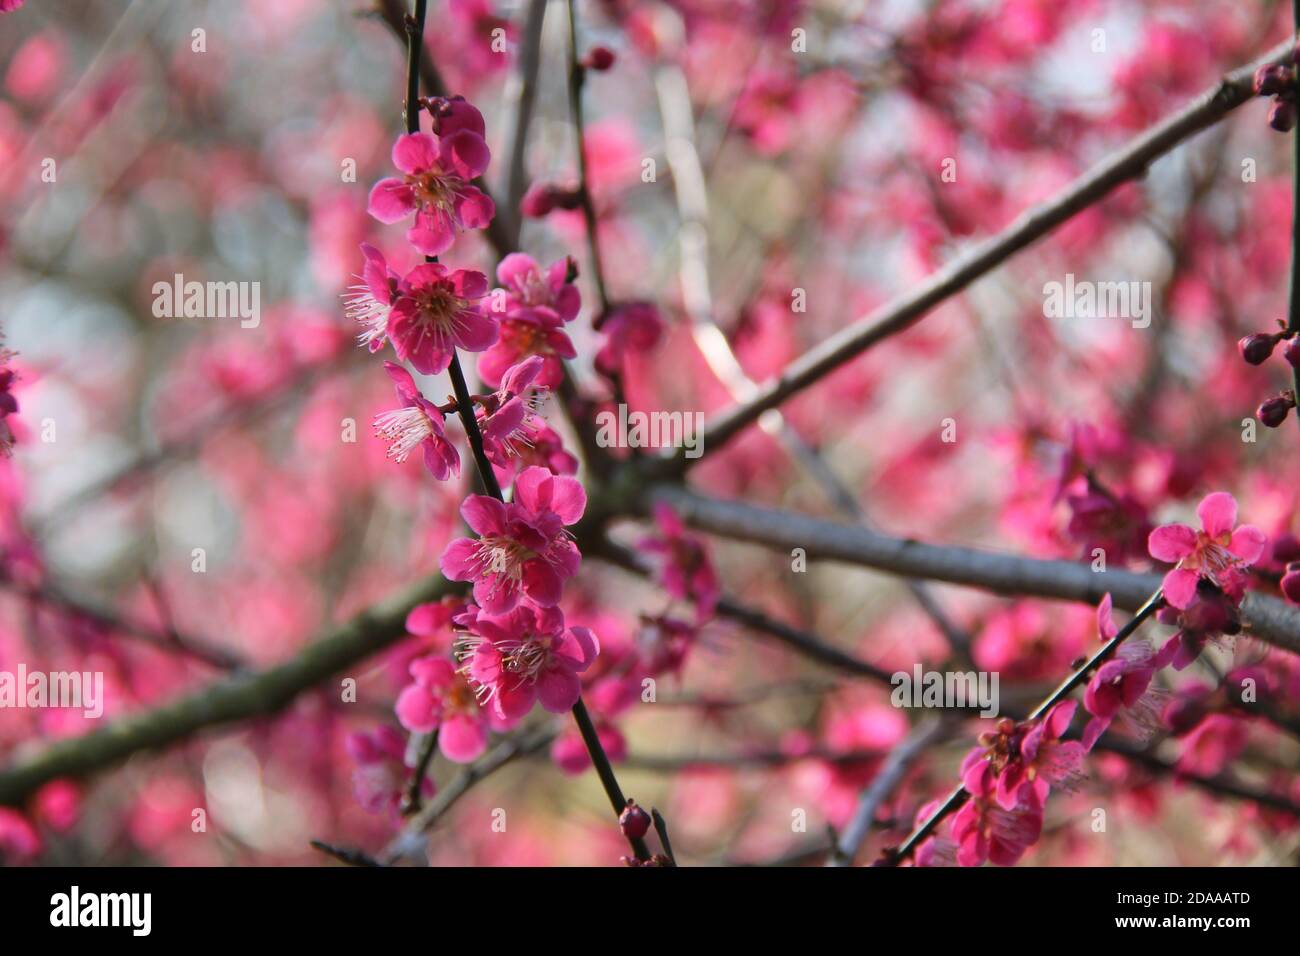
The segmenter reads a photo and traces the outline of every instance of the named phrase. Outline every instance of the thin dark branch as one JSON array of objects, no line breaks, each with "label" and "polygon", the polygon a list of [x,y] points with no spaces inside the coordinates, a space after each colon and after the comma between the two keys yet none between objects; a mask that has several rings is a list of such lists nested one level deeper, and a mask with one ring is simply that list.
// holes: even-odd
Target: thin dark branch
[{"label": "thin dark branch", "polygon": [[[1253,75],[1259,66],[1289,57],[1295,41],[1286,41],[1253,64],[1235,70],[1189,104],[1092,167],[1052,199],[1029,208],[1001,232],[970,249],[909,292],[902,294],[829,338],[788,365],[779,377],[761,385],[752,397],[717,416],[705,429],[704,447],[716,450],[762,415],[878,343],[911,327],[931,310],[1077,214],[1107,196],[1119,185],[1144,175],[1153,162],[1196,133],[1216,123],[1253,97]],[[683,470],[700,459],[687,459],[681,451],[662,459],[674,469]]]}]

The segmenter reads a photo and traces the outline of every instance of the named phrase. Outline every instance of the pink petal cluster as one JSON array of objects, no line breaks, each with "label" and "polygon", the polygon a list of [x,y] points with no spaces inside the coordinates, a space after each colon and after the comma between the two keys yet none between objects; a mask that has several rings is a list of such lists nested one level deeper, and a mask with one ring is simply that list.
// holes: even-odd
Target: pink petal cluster
[{"label": "pink petal cluster", "polygon": [[530,356],[539,356],[544,362],[535,376],[538,387],[555,388],[564,376],[563,360],[576,357],[576,349],[563,327],[578,316],[580,300],[571,259],[557,260],[543,270],[534,259],[524,253],[512,253],[503,259],[497,269],[498,287],[491,295],[488,310],[500,324],[500,337],[496,344],[479,358],[479,373],[484,382],[495,388],[501,386],[507,370]]},{"label": "pink petal cluster", "polygon": [[1152,531],[1149,540],[1149,552],[1154,559],[1177,565],[1165,575],[1162,587],[1166,601],[1175,608],[1186,609],[1196,595],[1199,580],[1208,580],[1237,603],[1243,598],[1246,582],[1245,569],[1259,560],[1268,542],[1262,531],[1251,525],[1236,526],[1237,504],[1233,496],[1225,492],[1217,492],[1204,497],[1196,511],[1203,527],[1198,531],[1181,524],[1163,525]]},{"label": "pink petal cluster", "polygon": [[398,463],[403,462],[416,447],[422,448],[425,465],[434,478],[441,481],[459,473],[460,464],[458,452],[445,435],[443,413],[419,392],[410,373],[394,363],[385,362],[383,366],[395,384],[398,397],[403,403],[402,408],[382,413],[374,421],[375,435],[390,443],[388,456]]},{"label": "pink petal cluster", "polygon": [[477,613],[467,624],[470,636],[465,640],[465,674],[500,719],[514,720],[526,715],[537,702],[552,713],[564,713],[573,707],[581,693],[581,675],[597,657],[599,645],[594,634],[585,627],[566,627],[563,613],[556,607],[537,607],[524,603],[503,614]]},{"label": "pink petal cluster", "polygon": [[403,689],[396,702],[395,710],[400,723],[409,731],[421,733],[438,732],[438,748],[448,759],[457,763],[468,763],[480,756],[486,748],[488,737],[488,718],[464,675],[445,657],[429,656],[412,661],[409,669],[413,682]]},{"label": "pink petal cluster", "polygon": [[481,113],[461,99],[438,120],[439,134],[419,132],[400,135],[392,150],[392,161],[403,176],[379,180],[370,192],[368,210],[373,217],[386,224],[396,223],[415,213],[415,222],[406,235],[412,247],[427,256],[440,256],[452,246],[458,231],[485,228],[496,214],[492,200],[471,183],[486,170],[490,159]]},{"label": "pink petal cluster", "polygon": [[643,538],[637,545],[643,550],[660,557],[657,580],[674,598],[694,602],[700,619],[711,617],[720,596],[720,587],[707,546],[700,536],[689,533],[678,515],[669,506],[661,504],[654,507],[653,514],[657,534]]},{"label": "pink petal cluster", "polygon": [[586,507],[586,494],[578,480],[534,466],[524,469],[516,479],[514,501],[506,503],[487,496],[470,495],[461,507],[462,517],[479,538],[460,538],[450,542],[441,559],[442,572],[451,580],[473,581],[475,601],[488,613],[499,614],[512,610],[524,596],[541,607],[554,607],[560,599],[564,581],[576,574],[582,556],[564,528],[579,521]]}]

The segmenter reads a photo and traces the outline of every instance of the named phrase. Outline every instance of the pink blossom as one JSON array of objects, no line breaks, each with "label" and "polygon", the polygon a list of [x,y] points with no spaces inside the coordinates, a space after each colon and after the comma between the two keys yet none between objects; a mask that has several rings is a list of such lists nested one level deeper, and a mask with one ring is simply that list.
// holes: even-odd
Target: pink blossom
[{"label": "pink blossom", "polygon": [[572,260],[567,258],[554,261],[544,271],[532,257],[522,253],[511,253],[502,260],[497,269],[497,278],[502,288],[493,296],[493,310],[508,318],[527,318],[540,320],[542,324],[553,325],[571,322],[577,317],[581,304],[580,294],[573,280],[576,273]]},{"label": "pink blossom", "polygon": [[1236,635],[1241,629],[1238,609],[1235,602],[1205,578],[1197,580],[1196,592],[1186,607],[1181,609],[1171,606],[1161,607],[1156,619],[1162,623],[1176,626],[1179,630],[1161,647],[1154,660],[1155,667],[1161,667],[1171,664],[1175,670],[1183,670],[1197,659],[1207,643],[1221,644],[1223,635]]},{"label": "pink blossom", "polygon": [[538,701],[548,711],[561,714],[573,707],[581,693],[581,675],[596,658],[599,648],[595,635],[585,627],[566,628],[562,612],[557,607],[537,607],[521,604],[504,614],[479,613],[469,626],[470,635],[465,641],[465,672],[485,703],[491,705],[499,718],[514,720],[526,715]]},{"label": "pink blossom", "polygon": [[460,538],[450,542],[441,559],[442,572],[451,580],[473,581],[475,600],[489,613],[504,613],[515,607],[522,594],[542,607],[552,607],[559,602],[564,581],[577,572],[581,555],[563,527],[579,521],[586,507],[586,495],[579,481],[534,466],[523,470],[516,480],[514,501],[506,503],[487,496],[470,495],[461,507],[461,515],[479,538]]},{"label": "pink blossom", "polygon": [[963,779],[970,798],[954,815],[951,834],[958,845],[956,856],[958,864],[964,867],[980,865],[987,860],[1002,866],[1014,865],[1040,837],[1043,823],[1043,810],[1033,788],[1020,788],[1018,800],[1011,809],[1005,809],[996,798],[997,780],[991,765],[987,761],[977,764]]},{"label": "pink blossom", "polygon": [[389,317],[399,294],[400,276],[389,267],[383,254],[372,245],[363,242],[361,249],[366,260],[362,275],[362,283],[351,287],[352,291],[346,298],[345,315],[361,324],[363,330],[358,336],[358,341],[373,353],[380,350],[387,341]]},{"label": "pink blossom", "polygon": [[1181,751],[1177,764],[1180,771],[1200,776],[1211,777],[1219,775],[1245,748],[1248,736],[1247,722],[1222,714],[1212,714],[1201,722],[1183,738]]},{"label": "pink blossom", "polygon": [[1163,584],[1164,598],[1175,608],[1186,609],[1195,595],[1199,579],[1204,578],[1220,588],[1238,603],[1243,595],[1245,584],[1243,569],[1260,559],[1268,542],[1262,531],[1248,524],[1236,528],[1237,506],[1235,499],[1227,492],[1217,492],[1204,497],[1197,510],[1202,526],[1201,532],[1180,524],[1163,525],[1151,532],[1148,545],[1151,556],[1157,560],[1176,564],[1175,568],[1166,574]]},{"label": "pink blossom", "polygon": [[39,834],[25,816],[13,809],[6,807],[0,807],[0,860],[11,861],[21,861],[30,859],[41,853],[42,843]]},{"label": "pink blossom", "polygon": [[376,183],[370,194],[368,208],[373,217],[386,224],[398,222],[415,212],[415,224],[407,233],[407,239],[415,249],[427,256],[439,256],[452,246],[457,231],[486,227],[496,213],[492,200],[471,183],[488,165],[490,154],[482,135],[463,124],[440,136],[419,132],[399,136],[392,150],[392,162],[404,174],[402,178],[385,178]]},{"label": "pink blossom", "polygon": [[11,12],[18,10],[23,6],[25,0],[0,0],[0,13]]},{"label": "pink blossom", "polygon": [[486,293],[487,277],[473,270],[450,270],[438,263],[426,263],[416,267],[404,277],[400,285],[400,296],[392,307],[387,324],[388,334],[400,359],[410,362],[422,374],[435,374],[448,368],[457,348],[475,352],[483,351],[497,341],[498,330],[496,321],[476,308],[473,303]]},{"label": "pink blossom", "polygon": [[1032,722],[1018,742],[1018,758],[1009,762],[998,777],[997,798],[1002,809],[1013,810],[1025,795],[1022,791],[1027,788],[1033,789],[1033,797],[1040,805],[1044,802],[1052,785],[1072,788],[1082,776],[1080,770],[1085,750],[1080,742],[1060,739],[1069,727],[1077,706],[1075,701],[1059,702],[1040,719]]},{"label": "pink blossom", "polygon": [[[405,763],[406,741],[398,731],[387,725],[380,725],[371,733],[359,732],[351,734],[345,739],[345,747],[357,766],[353,773],[353,786],[357,801],[367,812],[378,813],[387,810],[395,813],[400,805],[407,783],[408,769]],[[428,778],[422,783],[425,796],[431,796],[435,790],[432,781]]]},{"label": "pink blossom", "polygon": [[403,689],[398,698],[395,708],[398,719],[407,730],[420,733],[438,732],[438,748],[450,760],[457,763],[468,763],[480,756],[486,748],[488,736],[487,718],[467,680],[445,657],[430,656],[412,661],[409,669],[413,682]]},{"label": "pink blossom", "polygon": [[621,373],[627,355],[648,352],[657,346],[663,334],[664,324],[657,309],[651,303],[631,302],[614,307],[601,321],[598,327],[605,340],[595,359],[596,367],[609,376]]},{"label": "pink blossom", "polygon": [[661,504],[654,507],[653,513],[658,535],[643,538],[638,544],[641,549],[661,556],[657,578],[668,593],[679,600],[690,600],[696,604],[698,616],[702,619],[711,617],[720,595],[720,588],[707,547],[701,537],[687,532],[680,518],[669,506]]},{"label": "pink blossom", "polygon": [[500,319],[501,331],[497,344],[480,358],[479,373],[484,382],[495,388],[500,386],[506,370],[530,356],[540,356],[544,362],[536,377],[538,387],[553,388],[559,385],[564,373],[562,360],[576,357],[576,350],[562,326],[576,318],[580,308],[580,295],[573,281],[572,261],[568,259],[557,260],[544,270],[530,257],[520,252],[504,257],[497,270],[499,286],[491,295],[491,312]]},{"label": "pink blossom", "polygon": [[395,363],[385,362],[383,366],[395,383],[398,397],[403,403],[403,408],[382,413],[374,421],[375,435],[390,443],[388,456],[398,463],[404,462],[415,447],[422,447],[426,468],[440,482],[452,475],[458,475],[460,464],[457,450],[446,437],[443,427],[444,421],[442,412],[419,392],[410,373]]},{"label": "pink blossom", "polygon": [[1114,657],[1101,666],[1086,688],[1084,704],[1088,712],[1094,716],[1083,733],[1083,744],[1089,751],[1118,715],[1126,714],[1126,724],[1130,729],[1142,731],[1157,724],[1160,704],[1149,690],[1157,665],[1151,647],[1144,641],[1130,638],[1119,646]]},{"label": "pink blossom", "polygon": [[500,388],[476,411],[487,457],[493,464],[506,468],[520,455],[521,448],[527,444],[533,423],[537,418],[535,410],[541,397],[533,386],[543,364],[543,358],[533,356],[510,368],[502,378]]}]

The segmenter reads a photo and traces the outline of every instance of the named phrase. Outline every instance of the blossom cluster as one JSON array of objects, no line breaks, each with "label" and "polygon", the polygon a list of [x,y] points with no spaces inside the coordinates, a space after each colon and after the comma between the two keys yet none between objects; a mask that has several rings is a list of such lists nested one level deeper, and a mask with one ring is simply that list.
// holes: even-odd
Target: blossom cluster
[{"label": "blossom cluster", "polygon": [[[1156,619],[1177,629],[1157,651],[1146,639],[1128,635],[1116,644],[1121,632],[1113,620],[1111,594],[1106,594],[1097,609],[1098,636],[1113,653],[1090,673],[1082,702],[1090,717],[1078,740],[1065,740],[1078,706],[1074,700],[1060,699],[1039,717],[1019,722],[1004,717],[967,755],[960,770],[966,799],[942,830],[917,847],[916,864],[976,866],[988,861],[1001,865],[1015,864],[1042,835],[1045,802],[1053,786],[1072,791],[1083,777],[1082,759],[1114,724],[1131,736],[1145,737],[1164,725],[1184,734],[1211,735],[1220,727],[1239,733],[1232,720],[1212,713],[1206,704],[1207,693],[1198,692],[1171,704],[1152,682],[1157,671],[1167,665],[1182,671],[1197,659],[1206,645],[1240,632],[1239,610],[1247,589],[1249,567],[1261,560],[1269,542],[1254,525],[1237,525],[1237,503],[1229,493],[1217,492],[1206,496],[1197,508],[1201,529],[1170,523],[1151,530],[1148,546],[1152,560],[1174,566],[1163,576]],[[918,826],[937,810],[938,803],[929,803],[917,815]]]},{"label": "blossom cluster", "polygon": [[[587,504],[574,457],[539,412],[547,393],[559,385],[576,350],[565,328],[582,309],[574,260],[563,257],[544,268],[524,252],[505,255],[495,271],[499,286],[489,290],[486,275],[470,269],[449,269],[431,258],[446,253],[461,233],[487,227],[495,212],[491,200],[473,184],[489,163],[482,115],[462,97],[424,101],[433,131],[401,135],[391,151],[400,176],[380,180],[370,192],[369,214],[385,224],[415,216],[405,239],[426,261],[400,275],[376,246],[363,243],[360,281],[346,298],[346,313],[361,326],[357,341],[374,354],[391,345],[397,361],[384,361],[399,404],[376,417],[373,428],[396,463],[418,451],[429,474],[439,482],[461,475],[461,457],[451,423],[470,415],[497,484],[510,495],[469,494],[459,510],[472,535],[454,539],[441,554],[441,569],[448,580],[470,583],[472,598],[418,606],[407,619],[407,630],[436,651],[414,658],[395,708],[399,723],[411,733],[436,734],[440,752],[452,762],[471,762],[484,752],[491,733],[509,731],[539,705],[560,714],[574,708],[603,648],[592,628],[568,622],[561,607],[566,582],[578,572],[582,556],[569,530],[582,519]],[[602,744],[615,760],[626,751],[613,720],[637,699],[642,679],[680,670],[697,625],[712,615],[718,588],[707,551],[668,509],[656,510],[658,533],[643,541],[646,553],[659,556],[658,577],[672,596],[696,605],[695,623],[669,617],[645,618],[639,640],[615,643],[592,702]],[[394,808],[401,802],[401,748],[388,732],[353,739],[359,797],[371,809]],[[423,376],[446,372],[461,352],[478,354],[477,375],[492,391],[470,395],[471,410],[454,397],[441,405],[425,396],[406,363]],[[611,311],[602,362],[615,369],[621,349],[653,339],[659,324],[652,310],[636,303]],[[590,761],[577,735],[564,734],[554,744],[555,759],[565,771],[578,772]]]}]

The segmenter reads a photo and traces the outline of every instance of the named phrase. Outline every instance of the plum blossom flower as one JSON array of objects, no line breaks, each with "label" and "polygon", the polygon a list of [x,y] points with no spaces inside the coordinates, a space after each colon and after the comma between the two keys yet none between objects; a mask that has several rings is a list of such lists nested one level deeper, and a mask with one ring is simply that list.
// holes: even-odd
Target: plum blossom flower
[{"label": "plum blossom flower", "polygon": [[505,468],[513,458],[518,458],[520,447],[528,442],[529,428],[536,416],[535,410],[542,397],[531,387],[543,365],[543,358],[534,356],[512,367],[506,372],[496,393],[478,406],[477,413],[486,455],[491,462]]},{"label": "plum blossom flower", "polygon": [[[395,813],[400,805],[406,785],[407,769],[405,762],[406,741],[398,731],[387,725],[381,725],[372,733],[358,732],[349,735],[345,741],[345,748],[357,766],[353,773],[353,789],[358,802],[367,812],[378,813],[387,810]],[[423,786],[424,796],[431,796],[435,790],[432,780],[426,777]]]},{"label": "plum blossom flower", "polygon": [[1176,564],[1175,568],[1166,574],[1162,585],[1165,598],[1175,608],[1186,609],[1196,595],[1198,581],[1203,578],[1216,585],[1236,603],[1240,603],[1245,587],[1244,568],[1258,561],[1268,541],[1262,531],[1251,525],[1236,527],[1237,503],[1227,492],[1216,492],[1205,497],[1196,509],[1202,525],[1200,532],[1181,524],[1162,525],[1151,532],[1148,543],[1151,556],[1157,560]]},{"label": "plum blossom flower", "polygon": [[380,251],[368,243],[362,243],[361,249],[366,261],[361,277],[361,284],[350,287],[352,291],[345,298],[345,313],[347,317],[361,324],[362,332],[358,334],[359,343],[373,352],[379,351],[387,341],[389,316],[399,294],[400,276],[388,266],[387,261]]},{"label": "plum blossom flower", "polygon": [[1162,607],[1157,614],[1157,620],[1165,624],[1176,626],[1178,630],[1159,650],[1154,661],[1156,667],[1172,664],[1175,670],[1183,670],[1197,659],[1207,643],[1222,644],[1223,635],[1236,635],[1241,629],[1238,607],[1230,598],[1206,579],[1202,578],[1197,581],[1196,594],[1184,609],[1168,606]]},{"label": "plum blossom flower", "polygon": [[615,307],[599,323],[599,331],[605,336],[605,340],[595,359],[596,368],[608,375],[619,374],[628,355],[637,352],[648,352],[658,344],[663,333],[664,324],[657,310],[652,304],[644,302],[629,302]]},{"label": "plum blossom flower", "polygon": [[1077,706],[1074,701],[1060,701],[1040,719],[1017,724],[1009,719],[999,720],[997,732],[981,735],[980,746],[969,752],[962,765],[962,776],[968,790],[982,784],[975,777],[983,772],[983,765],[990,766],[995,776],[994,798],[1002,809],[1011,811],[1028,799],[1042,806],[1054,784],[1072,788],[1081,777],[1080,767],[1086,750],[1080,742],[1061,739],[1070,724]]},{"label": "plum blossom flower", "polygon": [[570,258],[555,260],[544,271],[532,257],[522,253],[512,253],[503,259],[497,269],[497,278],[502,287],[501,310],[506,317],[515,318],[527,317],[544,319],[548,324],[569,323],[577,317],[581,304],[580,292],[573,281],[577,272]]},{"label": "plum blossom flower", "polygon": [[[957,865],[958,844],[951,838],[951,820],[941,823],[934,836],[929,837],[917,847],[913,857],[915,865],[919,867],[949,867]],[[940,807],[942,801],[936,799],[925,804],[917,811],[914,821],[914,828],[920,828]],[[882,859],[882,864],[888,861]]]},{"label": "plum blossom flower", "polygon": [[1206,777],[1213,777],[1221,773],[1229,763],[1237,757],[1246,746],[1248,735],[1247,722],[1222,714],[1214,714],[1207,717],[1183,738],[1181,752],[1177,762],[1178,769],[1183,772]]},{"label": "plum blossom flower", "polygon": [[578,480],[565,476],[554,476],[544,468],[534,466],[522,470],[515,482],[515,499],[509,504],[487,496],[470,495],[461,507],[461,515],[479,538],[458,538],[449,544],[441,559],[442,572],[451,580],[474,581],[474,598],[485,611],[496,614],[509,612],[523,595],[542,607],[552,607],[559,602],[564,581],[577,572],[582,556],[563,528],[580,520],[586,506],[586,494]]},{"label": "plum blossom flower", "polygon": [[557,607],[537,607],[521,603],[508,613],[498,615],[479,613],[469,625],[470,635],[463,641],[463,671],[485,705],[490,704],[499,718],[514,720],[526,715],[538,701],[551,713],[563,713],[573,707],[581,693],[581,675],[596,658],[600,648],[595,635],[585,627],[566,628],[562,612]]},{"label": "plum blossom flower", "polygon": [[[1085,708],[1093,717],[1084,730],[1082,741],[1085,748],[1090,751],[1097,740],[1117,718],[1122,716],[1125,728],[1141,735],[1158,725],[1160,711],[1164,703],[1164,696],[1149,687],[1158,665],[1153,650],[1145,640],[1130,638],[1119,646],[1113,658],[1102,665],[1087,686],[1084,701]],[[1112,597],[1107,593],[1099,605],[1098,618],[1100,637],[1106,642],[1119,632],[1111,617]]]},{"label": "plum blossom flower", "polygon": [[0,13],[14,12],[24,6],[25,0],[0,0]]},{"label": "plum blossom flower", "polygon": [[496,213],[491,199],[470,182],[486,170],[491,154],[483,137],[462,120],[449,124],[443,123],[441,137],[421,132],[404,134],[397,139],[392,151],[392,162],[403,174],[402,178],[385,178],[376,183],[369,196],[368,212],[385,225],[395,223],[415,213],[415,224],[407,231],[407,239],[418,251],[428,256],[442,255],[454,243],[456,232],[486,227]]},{"label": "plum blossom flower", "polygon": [[422,374],[437,374],[449,366],[457,348],[475,352],[483,351],[497,341],[498,331],[496,321],[476,308],[473,304],[486,293],[487,277],[473,270],[450,270],[438,263],[426,263],[415,267],[401,280],[399,297],[392,307],[387,324],[387,333],[400,359],[410,362]]},{"label": "plum blossom flower", "polygon": [[1034,788],[1020,788],[1016,804],[1008,810],[996,799],[997,779],[991,764],[985,761],[977,764],[963,779],[970,797],[954,816],[952,824],[952,836],[957,844],[956,859],[960,867],[977,866],[988,860],[997,865],[1007,866],[1015,864],[1040,837],[1043,823],[1043,809],[1035,794]]},{"label": "plum blossom flower", "polygon": [[409,669],[413,682],[405,687],[398,696],[395,711],[400,723],[409,731],[423,733],[438,731],[438,748],[447,759],[457,763],[468,763],[480,756],[486,748],[488,737],[488,721],[473,689],[451,661],[443,657],[431,656],[413,660]]},{"label": "plum blossom flower", "polygon": [[384,368],[395,383],[398,398],[404,403],[402,408],[385,412],[376,417],[374,424],[376,436],[390,443],[388,456],[398,463],[403,462],[416,447],[423,447],[424,464],[436,480],[443,481],[451,475],[459,475],[459,455],[454,445],[447,439],[443,428],[444,420],[443,413],[419,392],[410,373],[396,363],[384,362]]},{"label": "plum blossom flower", "polygon": [[702,538],[687,532],[679,516],[668,505],[655,505],[653,513],[658,535],[644,538],[638,543],[641,549],[662,556],[657,576],[660,583],[670,595],[680,600],[690,600],[696,604],[698,617],[703,619],[711,616],[719,598],[720,588],[708,550]]},{"label": "plum blossom flower", "polygon": [[571,259],[557,260],[543,270],[530,256],[514,252],[503,259],[496,272],[500,287],[492,293],[490,310],[500,321],[500,339],[479,360],[479,373],[484,382],[495,388],[500,386],[507,370],[530,356],[540,356],[545,362],[536,376],[538,387],[552,388],[558,385],[563,375],[562,359],[574,358],[577,352],[562,326],[576,318],[581,303]]}]

